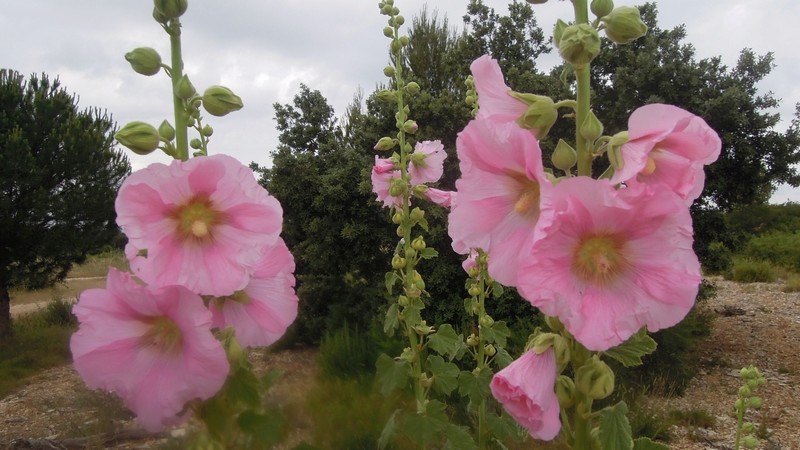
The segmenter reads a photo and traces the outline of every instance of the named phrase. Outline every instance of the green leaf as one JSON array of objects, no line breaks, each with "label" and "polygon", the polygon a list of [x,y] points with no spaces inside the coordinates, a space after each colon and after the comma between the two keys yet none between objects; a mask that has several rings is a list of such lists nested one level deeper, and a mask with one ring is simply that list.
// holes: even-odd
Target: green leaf
[{"label": "green leaf", "polygon": [[646,437],[642,437],[634,440],[633,450],[669,450],[669,447],[661,443],[655,442],[650,439]]},{"label": "green leaf", "polygon": [[418,221],[418,225],[425,231],[428,232],[429,230],[429,226],[427,220],[423,217]]},{"label": "green leaf", "polygon": [[509,416],[499,416],[490,412],[486,416],[486,424],[492,436],[500,441],[510,437],[517,437],[517,426],[515,421]]},{"label": "green leaf", "polygon": [[239,368],[229,378],[227,382],[227,395],[232,401],[251,407],[256,407],[260,405],[259,379],[250,370]]},{"label": "green leaf", "polygon": [[215,396],[203,402],[199,412],[198,417],[206,426],[207,431],[212,438],[219,442],[226,442],[228,434],[232,427],[232,418],[235,417],[235,413],[230,404],[222,396]]},{"label": "green leaf", "polygon": [[449,425],[448,419],[445,413],[446,405],[441,402],[434,400],[430,400],[427,405],[425,414],[408,414],[402,424],[403,433],[412,440],[425,448],[433,447],[432,444],[440,441],[443,433]]},{"label": "green leaf", "polygon": [[451,423],[447,425],[445,433],[447,441],[442,450],[478,450],[478,447],[469,431],[466,427],[456,425]]},{"label": "green leaf", "polygon": [[421,258],[426,259],[430,259],[434,258],[438,256],[438,251],[433,248],[429,247],[427,247],[421,250],[420,250],[418,254]]},{"label": "green leaf", "polygon": [[390,335],[394,334],[399,325],[399,307],[397,303],[393,303],[388,309],[385,317],[384,326],[383,330],[385,334]]},{"label": "green leaf", "polygon": [[498,298],[503,295],[504,291],[504,290],[503,286],[499,283],[498,282],[494,282],[491,287],[491,293],[493,298]]},{"label": "green leaf", "polygon": [[442,324],[436,332],[428,337],[428,345],[439,354],[448,356],[451,362],[458,354],[464,345],[462,337],[458,335],[450,324]]},{"label": "green leaf", "polygon": [[494,357],[494,361],[500,369],[507,367],[514,360],[512,356],[502,347],[496,346],[497,353]]},{"label": "green leaf", "polygon": [[641,358],[655,351],[657,346],[656,342],[649,336],[644,328],[621,344],[604,352],[604,355],[608,356],[622,363],[625,367],[640,366],[643,362]]},{"label": "green leaf", "polygon": [[404,360],[396,360],[385,354],[381,354],[376,362],[377,374],[377,379],[380,385],[381,392],[384,396],[388,396],[394,390],[405,385],[409,377],[410,368],[408,362]]},{"label": "green leaf", "polygon": [[393,287],[396,283],[398,281],[399,277],[394,271],[390,272],[386,272],[385,277],[385,286],[387,291],[391,296],[393,291]]},{"label": "green leaf", "polygon": [[429,366],[433,376],[433,387],[436,391],[448,396],[458,385],[459,367],[450,362],[445,362],[441,356],[435,355],[430,355],[427,360]]},{"label": "green leaf", "polygon": [[511,332],[510,330],[504,321],[497,321],[490,327],[481,327],[482,338],[488,343],[493,343],[501,347],[506,347],[507,342],[507,338],[511,336]]},{"label": "green leaf", "polygon": [[397,417],[401,410],[397,408],[393,413],[385,425],[382,431],[378,441],[378,449],[381,450],[385,449],[389,444],[397,429]]},{"label": "green leaf", "polygon": [[485,399],[490,395],[490,389],[489,385],[493,375],[493,371],[489,368],[485,368],[479,372],[477,376],[469,371],[462,371],[459,376],[459,394],[468,397],[470,401],[476,404]]},{"label": "green leaf", "polygon": [[264,414],[260,414],[252,411],[246,411],[240,414],[237,421],[240,429],[245,433],[251,436],[256,448],[269,448],[279,443],[283,440],[285,433],[285,422],[279,411],[272,410]]},{"label": "green leaf", "polygon": [[600,411],[600,439],[601,449],[606,450],[633,450],[633,443],[630,424],[626,415],[628,411],[627,405],[621,401],[612,407],[607,407]]}]

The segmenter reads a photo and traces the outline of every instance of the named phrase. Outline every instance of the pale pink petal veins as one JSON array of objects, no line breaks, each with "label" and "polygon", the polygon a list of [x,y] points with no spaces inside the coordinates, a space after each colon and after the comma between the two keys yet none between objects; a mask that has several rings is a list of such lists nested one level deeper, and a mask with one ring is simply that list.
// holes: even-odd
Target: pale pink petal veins
[{"label": "pale pink petal veins", "polygon": [[508,95],[511,90],[505,83],[503,75],[498,63],[488,55],[484,55],[475,60],[470,67],[474,80],[475,88],[478,95],[478,102],[479,106],[478,117],[488,118],[493,116],[498,120],[506,122],[514,122],[527,111],[528,107],[525,103]]}]

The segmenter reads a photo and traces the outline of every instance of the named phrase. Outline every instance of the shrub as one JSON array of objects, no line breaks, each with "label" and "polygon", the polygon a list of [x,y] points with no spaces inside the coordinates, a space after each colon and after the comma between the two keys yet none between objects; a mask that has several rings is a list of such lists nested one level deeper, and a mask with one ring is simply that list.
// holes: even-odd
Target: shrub
[{"label": "shrub", "polygon": [[709,273],[714,274],[718,274],[726,272],[729,270],[733,262],[733,253],[723,242],[716,241],[709,244],[705,260],[703,262],[704,269]]},{"label": "shrub", "polygon": [[783,288],[783,292],[800,292],[800,274],[794,273],[789,275]]},{"label": "shrub", "polygon": [[754,260],[746,258],[736,258],[730,272],[725,274],[725,278],[733,281],[745,283],[762,282],[774,282],[777,277],[775,267],[767,261],[759,260]]},{"label": "shrub", "polygon": [[794,232],[774,232],[754,237],[748,242],[744,251],[744,255],[755,260],[769,261],[773,264],[795,270],[800,272],[800,233]]},{"label": "shrub", "polygon": [[381,353],[386,353],[392,355],[399,354],[401,349],[399,341],[389,338],[375,326],[371,327],[369,331],[363,332],[357,327],[352,327],[346,324],[338,330],[333,332],[326,332],[320,345],[318,357],[318,365],[321,377],[328,380],[357,380],[366,381],[372,378],[375,371],[375,362]]},{"label": "shrub", "polygon": [[72,313],[73,302],[63,299],[52,299],[47,305],[44,311],[44,320],[48,325],[70,327],[77,327],[78,324],[77,319]]}]

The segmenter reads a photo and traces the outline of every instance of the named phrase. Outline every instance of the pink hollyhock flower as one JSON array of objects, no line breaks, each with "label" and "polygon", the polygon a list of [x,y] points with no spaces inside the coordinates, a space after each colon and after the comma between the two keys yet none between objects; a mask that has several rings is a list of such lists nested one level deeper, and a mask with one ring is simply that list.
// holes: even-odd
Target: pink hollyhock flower
[{"label": "pink hollyhock flower", "polygon": [[229,369],[225,351],[210,331],[211,315],[198,295],[181,286],[147,287],[134,282],[130,275],[110,268],[106,288],[85,290],[73,310],[80,323],[80,329],[72,336],[70,344],[75,368],[90,388],[116,392],[148,431],[158,431],[169,425],[181,422],[186,417],[180,417],[186,403],[195,399],[205,400],[216,394],[225,382]]},{"label": "pink hollyhock flower", "polygon": [[629,141],[621,147],[623,165],[610,180],[614,183],[637,183],[665,185],[685,200],[685,204],[690,205],[701,193],[704,185],[705,175],[703,166],[714,162],[719,156],[721,149],[721,139],[706,123],[703,119],[675,106],[662,104],[651,104],[639,108],[629,117]]},{"label": "pink hollyhock flower", "polygon": [[489,119],[475,119],[458,135],[457,148],[462,176],[456,183],[458,200],[451,208],[449,219],[449,233],[453,241],[453,249],[460,253],[465,253],[471,248],[482,248],[488,255],[488,267],[490,275],[500,283],[510,286],[516,285],[519,255],[525,253],[537,236],[537,224],[547,222],[546,206],[551,186],[544,173],[539,145],[532,134],[513,123],[499,123]]},{"label": "pink hollyhock flower", "polygon": [[692,249],[692,227],[690,214],[682,199],[670,191],[639,186],[616,190],[609,181],[578,177],[561,181],[554,189],[551,201],[554,215],[551,225],[542,230],[542,237],[535,242],[520,267],[518,288],[521,295],[547,315],[558,317],[570,333],[587,348],[594,351],[603,351],[622,343],[644,326],[653,331],[673,326],[683,319],[693,305],[701,278],[699,262]]},{"label": "pink hollyhock flower", "polygon": [[251,170],[231,157],[222,154],[192,158],[188,161],[173,161],[169,166],[157,163],[132,174],[124,181],[116,200],[117,221],[130,241],[126,250],[133,273],[150,285],[161,286],[178,284],[198,293],[218,296],[227,295],[243,288],[248,282],[253,265],[259,261],[265,248],[277,242],[282,224],[282,210],[280,204],[258,184]]},{"label": "pink hollyhock flower", "polygon": [[502,122],[515,122],[527,112],[529,106],[524,102],[509,95],[510,89],[505,83],[501,69],[497,61],[493,59],[488,55],[484,55],[475,60],[471,65],[470,69],[474,79],[475,89],[478,95],[478,101],[479,107],[478,118],[486,118],[490,117]]},{"label": "pink hollyhock flower", "polygon": [[555,393],[556,367],[556,360],[554,350],[550,348],[540,355],[532,351],[528,351],[494,376],[490,384],[490,388],[493,395],[503,406],[506,411],[522,426],[526,429],[533,438],[543,440],[552,440],[558,435],[561,426],[560,417],[560,407]]},{"label": "pink hollyhock flower", "polygon": [[435,182],[439,180],[443,173],[443,164],[447,155],[441,142],[437,140],[420,142],[416,144],[414,153],[410,156],[411,163],[408,168],[408,172],[410,176],[411,184],[416,185]]},{"label": "pink hollyhock flower", "polygon": [[462,263],[462,267],[468,274],[472,271],[478,269],[478,253],[475,249],[471,249],[468,256]]},{"label": "pink hollyhock flower", "polygon": [[402,197],[390,195],[391,184],[393,179],[399,179],[401,175],[399,170],[395,168],[394,162],[390,159],[380,158],[375,156],[375,164],[372,170],[371,179],[373,187],[373,192],[377,193],[377,200],[382,202],[385,207],[394,206],[400,207],[402,204]]},{"label": "pink hollyhock flower", "polygon": [[221,329],[229,326],[234,329],[236,338],[241,345],[249,347],[270,345],[279,339],[297,316],[298,300],[294,290],[295,280],[293,273],[295,267],[293,257],[281,238],[277,243],[266,251],[261,261],[254,269],[253,277],[243,291],[238,291],[234,295],[212,300],[209,306],[213,315],[213,326]]},{"label": "pink hollyhock flower", "polygon": [[428,188],[423,195],[430,201],[442,207],[446,208],[450,208],[454,202],[457,193],[452,191],[445,191],[433,188]]}]

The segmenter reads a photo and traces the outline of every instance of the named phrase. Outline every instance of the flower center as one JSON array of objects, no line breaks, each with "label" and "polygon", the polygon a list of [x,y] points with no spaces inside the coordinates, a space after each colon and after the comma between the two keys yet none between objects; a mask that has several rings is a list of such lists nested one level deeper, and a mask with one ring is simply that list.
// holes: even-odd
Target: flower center
[{"label": "flower center", "polygon": [[640,175],[647,176],[651,175],[656,169],[656,163],[654,159],[648,155],[645,167],[640,171]]},{"label": "flower center", "polygon": [[160,353],[166,355],[173,355],[180,352],[182,345],[182,334],[180,329],[175,322],[166,317],[161,316],[159,317],[145,319],[151,324],[149,330],[140,338],[139,343],[142,347],[151,347]]},{"label": "flower center", "polygon": [[198,196],[193,198],[185,204],[176,208],[170,215],[177,223],[177,233],[183,240],[192,239],[201,241],[213,238],[213,227],[223,221],[223,214],[215,209],[211,201],[205,196]]},{"label": "flower center", "polygon": [[536,180],[532,180],[523,174],[518,172],[510,172],[508,175],[514,180],[516,185],[517,199],[514,204],[514,209],[516,213],[523,216],[532,211],[538,211],[540,196],[540,185]]},{"label": "flower center", "polygon": [[584,238],[579,241],[575,249],[572,260],[572,270],[576,277],[586,282],[604,285],[616,279],[628,269],[630,265],[625,256],[623,250],[625,240],[619,236],[613,235],[592,235]]}]

